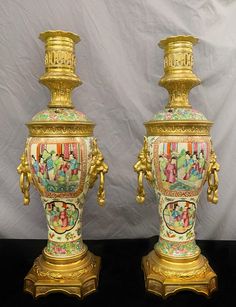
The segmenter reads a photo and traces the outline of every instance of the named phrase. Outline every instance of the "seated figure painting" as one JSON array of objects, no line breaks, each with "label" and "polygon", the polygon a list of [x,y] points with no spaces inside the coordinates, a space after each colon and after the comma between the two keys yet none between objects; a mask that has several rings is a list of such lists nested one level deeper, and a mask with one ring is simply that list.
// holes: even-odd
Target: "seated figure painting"
[{"label": "seated figure painting", "polygon": [[158,152],[159,158],[159,168],[158,172],[160,173],[161,181],[164,189],[169,190],[184,190],[189,191],[195,189],[199,189],[200,187],[206,171],[206,160],[208,156],[208,150],[207,143],[193,142],[185,143],[160,143]]},{"label": "seated figure painting", "polygon": [[195,210],[196,212],[195,204],[191,202],[185,201],[175,201],[177,202],[168,203],[165,208],[163,212],[164,221],[169,229],[177,233],[182,234],[186,232],[192,228],[194,223],[195,217]]},{"label": "seated figure painting", "polygon": [[78,219],[78,210],[74,205],[74,204],[67,203],[60,201],[54,201],[56,202],[47,203],[45,207],[46,213],[47,218],[49,227],[56,232],[56,233],[61,234],[65,233],[66,231],[70,231],[75,225]]}]

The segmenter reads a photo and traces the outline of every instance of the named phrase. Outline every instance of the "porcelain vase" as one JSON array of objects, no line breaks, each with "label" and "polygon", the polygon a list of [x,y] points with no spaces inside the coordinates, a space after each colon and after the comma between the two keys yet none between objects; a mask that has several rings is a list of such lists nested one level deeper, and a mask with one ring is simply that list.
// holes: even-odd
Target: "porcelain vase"
[{"label": "porcelain vase", "polygon": [[24,281],[24,290],[31,293],[35,298],[53,292],[61,292],[81,298],[97,289],[100,265],[100,258],[89,252],[87,246],[83,243],[81,231],[82,214],[86,195],[89,188],[92,187],[98,176],[101,178],[98,194],[98,202],[102,207],[105,201],[104,182],[104,174],[109,170],[103,160],[103,156],[97,145],[97,142],[93,135],[94,124],[82,113],[75,110],[71,98],[71,91],[82,83],[75,71],[76,67],[75,44],[80,40],[79,36],[73,33],[61,31],[50,31],[39,34],[46,47],[45,56],[45,74],[40,78],[40,82],[49,88],[51,92],[51,99],[48,108],[36,114],[28,124],[29,134],[18,170],[21,189],[24,194],[24,204],[28,205],[30,200],[29,191],[31,182],[40,194],[48,226],[48,239],[47,244],[42,253],[35,261]]},{"label": "porcelain vase", "polygon": [[143,258],[142,265],[144,272],[146,289],[151,292],[164,297],[181,290],[190,290],[209,295],[217,288],[217,277],[195,242],[195,234],[194,230],[196,219],[196,212],[202,187],[208,180],[208,200],[215,204],[218,200],[218,176],[219,166],[217,162],[210,135],[210,128],[212,124],[202,113],[192,108],[188,96],[189,90],[201,82],[193,72],[193,45],[197,43],[198,39],[191,36],[175,36],[160,41],[159,46],[164,49],[164,75],[161,79],[159,84],[167,89],[169,93],[169,100],[164,110],[156,114],[153,119],[145,123],[147,134],[144,138],[144,144],[134,168],[138,175],[138,190],[137,201],[143,203],[145,196],[142,180],[144,175],[154,189],[159,203],[158,210],[160,218],[160,233],[159,240],[155,245],[153,251]]}]

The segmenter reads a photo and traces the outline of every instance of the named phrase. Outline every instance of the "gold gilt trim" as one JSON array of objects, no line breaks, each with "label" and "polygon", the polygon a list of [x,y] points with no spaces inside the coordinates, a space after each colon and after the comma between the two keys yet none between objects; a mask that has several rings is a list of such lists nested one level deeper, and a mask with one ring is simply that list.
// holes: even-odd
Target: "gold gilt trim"
[{"label": "gold gilt trim", "polygon": [[210,129],[213,124],[212,122],[208,121],[194,121],[196,122],[190,121],[150,121],[143,124],[145,125],[147,132],[147,136],[159,136],[178,135],[209,136],[210,134]]},{"label": "gold gilt trim", "polygon": [[192,108],[188,98],[190,90],[201,82],[199,78],[192,71],[194,62],[193,57],[193,45],[197,43],[198,41],[197,37],[180,35],[181,36],[173,36],[166,39],[160,41],[159,46],[164,49],[164,76],[159,80],[159,85],[165,88],[169,93],[169,101],[166,108]]},{"label": "gold gilt trim", "polygon": [[75,33],[61,30],[48,30],[50,31],[42,32],[40,33],[39,38],[40,39],[44,42],[45,42],[49,39],[57,38],[60,37],[58,38],[70,39],[76,44],[76,43],[80,42],[80,36]]},{"label": "gold gilt trim", "polygon": [[65,263],[65,257],[55,262],[55,258],[51,263],[51,259],[45,258],[44,254],[35,259],[33,266],[27,275],[24,280],[24,291],[30,293],[35,298],[57,292],[61,292],[78,298],[82,298],[91,293],[96,291],[98,285],[100,266],[100,257],[93,255],[91,252],[87,251],[85,255],[78,256],[77,260],[74,256],[74,261]]},{"label": "gold gilt trim", "polygon": [[29,205],[30,201],[30,184],[32,181],[32,177],[27,159],[27,150],[25,147],[25,150],[23,154],[22,153],[21,161],[20,165],[17,167],[17,171],[19,175],[20,173],[20,187],[22,192],[24,196],[24,205]]},{"label": "gold gilt trim", "polygon": [[143,176],[145,177],[150,184],[152,184],[154,179],[153,180],[152,169],[152,162],[150,158],[150,153],[148,149],[148,144],[147,137],[144,137],[144,143],[143,147],[140,152],[138,157],[138,161],[134,166],[134,171],[137,172],[138,176],[138,184],[136,200],[139,203],[143,203],[145,199],[145,193],[143,183]]},{"label": "gold gilt trim", "polygon": [[76,66],[75,44],[80,41],[80,37],[74,33],[57,30],[58,31],[49,31],[41,33],[39,37],[45,44],[45,74],[41,77],[39,81],[43,84],[48,87],[51,93],[51,100],[48,106],[50,107],[54,107],[73,108],[73,104],[71,98],[71,93],[74,88],[78,86],[82,83],[79,77],[75,74]]},{"label": "gold gilt trim", "polygon": [[82,137],[86,137],[93,136],[93,130],[95,126],[95,124],[91,122],[36,122],[31,122],[27,124],[26,124],[29,130],[29,136],[34,137],[77,137],[75,136]]},{"label": "gold gilt trim", "polygon": [[208,181],[207,197],[208,201],[214,204],[217,204],[218,200],[218,187],[219,183],[218,176],[217,172],[218,173],[220,169],[220,165],[217,161],[217,157],[213,149],[212,147],[211,154],[210,163],[207,172],[207,183]]},{"label": "gold gilt trim", "polygon": [[210,266],[207,260],[204,256],[200,255],[197,259],[193,260],[183,263],[176,262],[176,260],[172,261],[169,261],[161,257],[152,250],[148,255],[142,258],[142,265],[144,273],[145,281],[145,286],[148,291],[156,295],[161,296],[165,298],[181,290],[190,290],[203,295],[210,296],[217,288],[217,276],[213,270]]},{"label": "gold gilt trim", "polygon": [[105,202],[105,192],[104,188],[105,180],[105,175],[108,171],[108,165],[104,162],[104,158],[103,155],[98,147],[96,139],[93,140],[92,158],[90,167],[89,172],[89,187],[92,188],[99,175],[100,175],[100,183],[97,195],[97,199],[98,203],[100,206],[104,206]]}]

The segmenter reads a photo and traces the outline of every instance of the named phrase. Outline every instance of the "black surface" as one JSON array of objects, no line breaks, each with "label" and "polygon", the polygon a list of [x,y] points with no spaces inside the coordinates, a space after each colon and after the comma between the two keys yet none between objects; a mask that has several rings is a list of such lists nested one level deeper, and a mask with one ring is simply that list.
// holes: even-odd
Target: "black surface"
[{"label": "black surface", "polygon": [[178,306],[185,307],[202,306],[219,306],[223,307],[236,306],[236,242],[232,241],[197,241],[203,253],[207,257],[212,267],[218,275],[218,281],[219,289],[210,298],[187,291],[180,292],[164,300],[162,298],[146,292],[144,286],[143,273],[141,269],[141,257],[151,251],[157,239],[156,237],[151,239],[119,240],[87,241],[86,243],[92,252],[102,257],[102,265],[98,291],[82,300],[57,293],[34,300],[31,295],[23,292],[23,279],[31,267],[35,258],[40,254],[46,243],[44,240],[0,240],[1,269],[0,298],[0,307],[13,306],[27,307],[32,306],[68,307],[73,306],[99,306],[103,307],[124,306],[132,307],[145,306],[169,306],[173,307]]}]

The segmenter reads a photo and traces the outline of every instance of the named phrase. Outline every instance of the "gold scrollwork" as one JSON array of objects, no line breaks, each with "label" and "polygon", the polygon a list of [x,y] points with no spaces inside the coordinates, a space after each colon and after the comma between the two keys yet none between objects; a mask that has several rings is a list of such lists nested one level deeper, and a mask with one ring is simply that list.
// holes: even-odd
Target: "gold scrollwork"
[{"label": "gold scrollwork", "polygon": [[108,171],[108,165],[104,162],[104,158],[99,148],[98,149],[97,141],[95,138],[93,141],[92,159],[90,168],[89,173],[89,187],[92,188],[99,175],[100,175],[100,183],[97,195],[97,200],[99,205],[102,206],[105,204],[105,192],[104,187],[105,179],[105,175]]},{"label": "gold scrollwork", "polygon": [[24,205],[29,205],[30,199],[30,192],[29,194],[30,188],[30,184],[32,181],[32,176],[30,172],[30,168],[27,160],[26,149],[25,150],[21,157],[21,162],[19,166],[17,167],[17,171],[20,175],[20,187],[22,192],[24,196]]},{"label": "gold scrollwork", "polygon": [[200,121],[196,122],[186,121],[150,121],[145,123],[145,125],[147,132],[147,136],[180,135],[184,135],[209,136],[210,134],[210,129],[212,125],[212,122],[206,121]]},{"label": "gold scrollwork", "polygon": [[217,172],[218,173],[220,169],[220,166],[218,162],[217,161],[217,157],[213,149],[211,151],[211,157],[209,165],[207,172],[207,179],[206,179],[208,183],[207,196],[208,201],[214,204],[217,204],[218,200],[218,185],[219,183],[218,176]]},{"label": "gold scrollwork", "polygon": [[158,265],[153,267],[152,269],[154,272],[159,274],[165,278],[176,279],[183,281],[181,280],[191,280],[194,278],[196,279],[201,278],[201,279],[205,278],[208,273],[209,273],[210,267],[208,261],[205,261],[205,263],[202,267],[189,271],[183,271],[185,270],[178,272],[178,271],[166,269],[166,270],[161,267],[161,269]]},{"label": "gold scrollwork", "polygon": [[79,136],[85,137],[86,136],[92,136],[93,134],[93,130],[95,125],[91,122],[60,122],[31,122],[27,124],[29,131],[30,136],[35,137],[45,137],[66,136],[70,137]]},{"label": "gold scrollwork", "polygon": [[43,280],[43,279],[50,280],[48,279],[55,280],[69,280],[67,279],[73,280],[77,280],[83,275],[93,270],[94,266],[96,266],[96,263],[94,259],[91,259],[91,263],[86,267],[82,269],[79,269],[75,271],[70,272],[64,271],[66,272],[61,271],[61,272],[47,270],[47,269],[41,266],[40,262],[40,258],[38,257],[35,261],[32,269],[33,269],[34,274],[35,274]]},{"label": "gold scrollwork", "polygon": [[53,51],[47,51],[45,55],[45,66],[48,68],[53,68],[62,66],[69,66],[67,67],[73,70],[76,64],[76,59],[74,53],[73,55],[73,50],[70,52],[65,51],[61,50],[55,50]]},{"label": "gold scrollwork", "polygon": [[192,67],[193,65],[193,56],[191,52],[187,52],[183,53],[170,53],[164,56],[164,66],[165,70],[166,68],[185,67]]},{"label": "gold scrollwork", "polygon": [[138,157],[138,161],[134,166],[134,171],[137,172],[138,176],[138,182],[137,195],[136,199],[138,203],[143,203],[145,199],[145,193],[143,185],[143,176],[146,178],[149,183],[152,183],[153,181],[152,169],[150,156],[149,152],[148,147],[147,137],[144,137],[144,143],[143,147],[140,152]]}]

